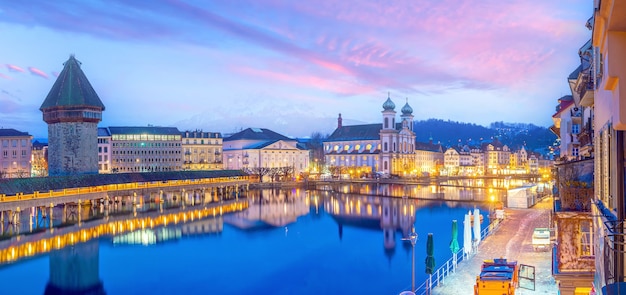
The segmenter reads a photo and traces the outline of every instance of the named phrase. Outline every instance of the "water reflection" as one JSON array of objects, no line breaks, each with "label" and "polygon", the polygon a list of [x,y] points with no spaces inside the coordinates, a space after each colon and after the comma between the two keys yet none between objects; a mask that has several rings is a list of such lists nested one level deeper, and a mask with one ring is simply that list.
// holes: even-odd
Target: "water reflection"
[{"label": "water reflection", "polygon": [[74,245],[55,251],[50,254],[50,274],[48,283],[45,288],[44,294],[48,295],[65,294],[89,294],[98,295],[106,293],[102,282],[99,275],[99,246],[97,241],[90,241],[88,242]]},{"label": "water reflection", "polygon": [[300,195],[300,190],[290,190],[271,189],[267,190],[262,190],[250,191],[248,194],[249,202],[248,209],[225,217],[226,223],[230,224],[240,229],[249,230],[259,230],[279,227],[283,227],[296,222],[298,217],[305,215],[309,213],[309,199]]},{"label": "water reflection", "polygon": [[[405,289],[409,281],[411,244],[402,241],[415,225],[420,238],[431,232],[442,238],[436,239],[436,261],[446,261],[450,254],[447,246],[451,220],[461,218],[468,209],[478,205],[484,211],[484,203],[437,200],[436,194],[443,193],[462,196],[465,188],[443,187],[433,193],[430,186],[404,188],[394,186],[382,187],[371,186],[368,194],[345,193],[336,191],[309,191],[302,189],[250,191],[247,198],[221,203],[191,205],[187,203],[120,203],[107,206],[101,203],[67,204],[50,208],[30,208],[11,215],[15,223],[3,219],[4,239],[0,241],[0,277],[27,283],[14,290],[23,294],[122,294],[131,293],[173,294],[182,292],[205,293],[209,285],[213,294],[248,294],[251,289],[260,294],[390,294]],[[185,273],[185,281],[160,279],[159,274]],[[405,198],[378,197],[371,194],[383,191],[405,194]],[[44,278],[33,271],[43,263],[49,266]],[[417,241],[416,253],[425,253],[424,242]],[[416,199],[413,194],[422,192],[430,198]],[[31,273],[28,277],[17,276],[21,271]],[[399,247],[407,255],[396,255]],[[132,292],[127,289],[142,287]]]}]

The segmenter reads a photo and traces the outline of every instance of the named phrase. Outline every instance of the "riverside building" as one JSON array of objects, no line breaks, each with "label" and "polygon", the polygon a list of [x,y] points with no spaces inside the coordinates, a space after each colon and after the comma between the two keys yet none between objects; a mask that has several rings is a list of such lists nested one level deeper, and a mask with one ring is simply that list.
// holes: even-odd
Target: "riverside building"
[{"label": "riverside building", "polygon": [[100,128],[98,132],[98,159],[102,159],[100,173],[108,173],[147,172],[174,171],[178,171],[182,170],[182,146],[181,133],[176,127],[162,127],[149,126],[145,127],[114,127]]},{"label": "riverside building", "polygon": [[32,139],[33,137],[26,132],[22,132],[14,129],[0,129],[0,178],[22,178],[31,176],[31,163]]},{"label": "riverside building", "polygon": [[223,168],[222,161],[222,146],[223,142],[222,134],[218,132],[204,132],[200,130],[188,131],[181,132],[183,156],[183,170],[220,170]]},{"label": "riverside building", "polygon": [[382,123],[374,124],[343,126],[341,115],[339,113],[338,125],[334,132],[324,141],[324,152],[326,164],[332,167],[346,168],[340,174],[350,174],[354,176],[366,176],[377,172],[384,175],[415,176],[434,172],[436,164],[443,165],[443,151],[440,145],[430,143],[416,143],[415,138],[415,133],[413,129],[413,110],[407,102],[401,109],[400,122],[396,122],[395,105],[389,96],[383,104]]},{"label": "riverside building", "polygon": [[[223,139],[223,154],[224,168],[228,170],[237,170],[241,169],[250,171],[254,174],[263,168],[277,168],[273,170],[282,168],[289,173],[283,174],[297,175],[308,170],[309,166],[309,151],[299,145],[297,141],[268,129],[262,128],[248,128]],[[267,178],[272,177],[268,175]]]}]

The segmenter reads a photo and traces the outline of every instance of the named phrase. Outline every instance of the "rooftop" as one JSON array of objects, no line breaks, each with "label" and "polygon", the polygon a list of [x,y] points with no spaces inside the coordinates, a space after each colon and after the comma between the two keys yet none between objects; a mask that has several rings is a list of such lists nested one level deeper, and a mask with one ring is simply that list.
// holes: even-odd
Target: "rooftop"
[{"label": "rooftop", "polygon": [[53,108],[84,107],[98,108],[103,111],[105,107],[80,67],[80,63],[72,54],[69,59],[64,63],[64,67],[52,87],[46,98],[40,108],[41,110]]}]

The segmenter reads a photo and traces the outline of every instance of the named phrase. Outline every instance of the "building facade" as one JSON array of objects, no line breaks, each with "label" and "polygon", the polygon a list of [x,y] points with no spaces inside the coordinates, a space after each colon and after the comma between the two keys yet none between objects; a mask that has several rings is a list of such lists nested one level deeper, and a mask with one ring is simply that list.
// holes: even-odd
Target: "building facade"
[{"label": "building facade", "polygon": [[[113,127],[103,128],[98,133],[102,135],[98,141],[101,152],[96,154],[103,159],[103,165],[109,163],[110,170],[106,170],[104,165],[101,173],[117,173],[142,172],[181,171],[183,165],[181,132],[176,127],[162,127],[149,126],[145,127]],[[107,156],[110,162],[104,162]]]},{"label": "building facade", "polygon": [[31,167],[31,175],[34,177],[43,177],[48,176],[48,167],[47,163],[48,151],[48,147],[47,143],[43,143],[36,140],[32,144]]},{"label": "building facade", "polygon": [[400,122],[396,124],[396,116],[395,105],[389,96],[383,104],[382,123],[358,125],[343,126],[340,115],[338,121],[338,125],[334,132],[324,141],[324,152],[326,164],[330,167],[339,167],[343,174],[354,174],[350,176],[366,176],[376,173],[384,175],[411,176],[419,176],[432,173],[436,170],[437,165],[443,165],[443,151],[440,145],[430,143],[416,143],[413,128],[413,110],[407,102],[401,110]]},{"label": "building facade", "polygon": [[593,59],[590,79],[593,83],[593,92],[589,93],[586,102],[593,111],[593,117],[594,191],[592,211],[594,229],[593,236],[595,255],[595,274],[593,282],[596,291],[605,294],[615,294],[626,289],[626,247],[624,243],[626,236],[626,173],[624,168],[626,164],[625,156],[626,106],[626,38],[626,6],[623,1],[611,0],[596,1],[594,3],[594,14],[592,20],[592,35]]},{"label": "building facade", "polygon": [[295,139],[292,139],[268,129],[260,128],[248,128],[223,139],[223,164],[225,169],[230,170],[244,170],[257,175],[263,180],[292,177],[308,170],[309,166],[309,151],[301,147]]},{"label": "building facade", "polygon": [[200,130],[194,131],[185,131],[181,133],[183,154],[183,170],[220,170],[223,168],[222,161],[222,134],[218,132],[204,132]]},{"label": "building facade", "polygon": [[64,63],[64,67],[40,108],[43,115],[43,119],[48,125],[48,169],[49,175],[93,174],[98,173],[97,146],[97,125],[101,120],[105,107],[83,72],[80,67],[81,63],[72,56]]},{"label": "building facade", "polygon": [[416,172],[415,149],[415,134],[413,131],[413,120],[412,109],[407,102],[401,110],[400,123],[395,124],[395,105],[389,96],[383,104],[382,118],[383,122],[380,132],[381,149],[380,152],[380,171],[385,174],[392,174],[404,176],[409,175]]},{"label": "building facade", "polygon": [[112,159],[111,155],[112,153],[111,149],[112,145],[111,142],[111,135],[108,128],[98,128],[98,159],[99,173],[103,174],[112,173]]},{"label": "building facade", "polygon": [[579,144],[576,135],[579,131],[580,127],[580,119],[581,113],[580,108],[576,106],[572,95],[567,95],[560,98],[556,107],[556,112],[552,117],[554,125],[551,128],[553,132],[557,136],[560,143],[559,148],[560,154],[560,158],[564,160],[571,160],[579,158]]},{"label": "building facade", "polygon": [[330,167],[343,167],[345,171],[339,171],[338,174],[347,174],[350,170],[360,170],[358,177],[362,174],[367,175],[380,170],[380,164],[379,157],[381,148],[380,135],[382,124],[373,124],[359,125],[343,126],[339,123],[337,128],[324,142],[325,163]]},{"label": "building facade", "polygon": [[26,132],[22,132],[14,129],[0,129],[0,178],[21,178],[30,177],[31,175],[32,136]]}]

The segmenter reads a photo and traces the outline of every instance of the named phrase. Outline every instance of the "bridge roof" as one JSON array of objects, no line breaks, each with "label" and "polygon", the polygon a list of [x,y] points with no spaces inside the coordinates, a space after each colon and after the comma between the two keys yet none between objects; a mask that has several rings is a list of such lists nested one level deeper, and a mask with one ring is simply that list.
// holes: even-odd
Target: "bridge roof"
[{"label": "bridge roof", "polygon": [[91,174],[87,175],[52,176],[48,177],[0,179],[0,193],[7,195],[14,195],[18,193],[30,194],[36,191],[43,192],[47,192],[51,190],[60,190],[66,188],[72,188],[125,183],[178,180],[242,176],[249,175],[240,170],[213,170],[211,171],[180,171],[164,172],[142,173]]}]

